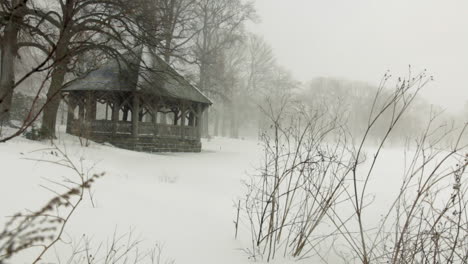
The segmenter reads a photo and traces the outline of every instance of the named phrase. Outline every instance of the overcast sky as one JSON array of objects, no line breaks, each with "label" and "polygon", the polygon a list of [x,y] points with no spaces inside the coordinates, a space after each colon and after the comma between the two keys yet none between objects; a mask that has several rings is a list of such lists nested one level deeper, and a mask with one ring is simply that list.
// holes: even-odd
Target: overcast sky
[{"label": "overcast sky", "polygon": [[442,105],[452,111],[459,111],[468,100],[468,0],[255,0],[256,5],[261,21],[253,26],[253,30],[263,36],[272,46],[280,64],[292,72],[296,79],[304,82],[318,76],[331,76],[374,83],[378,82],[388,68],[394,75],[405,75],[409,64],[422,71],[425,67],[434,77],[436,81],[423,91],[423,96],[430,102]]}]

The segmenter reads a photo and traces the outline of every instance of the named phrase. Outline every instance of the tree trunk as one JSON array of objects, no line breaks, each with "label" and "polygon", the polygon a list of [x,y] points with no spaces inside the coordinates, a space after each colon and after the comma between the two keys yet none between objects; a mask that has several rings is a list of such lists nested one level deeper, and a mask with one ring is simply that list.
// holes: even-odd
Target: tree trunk
[{"label": "tree trunk", "polygon": [[227,127],[228,125],[226,115],[227,117],[227,113],[226,108],[223,104],[222,108],[221,121],[221,135],[222,137],[226,137],[227,135]]},{"label": "tree trunk", "polygon": [[230,134],[231,138],[238,138],[239,136],[238,116],[236,110],[233,103],[232,105],[231,103],[229,110],[230,108],[230,116],[229,116],[231,121],[230,122]]},{"label": "tree trunk", "polygon": [[[23,15],[21,15],[21,8],[17,8],[17,11],[12,14],[12,20],[9,21],[5,27],[2,41],[0,44],[1,53],[0,78],[0,125],[10,121],[10,115],[15,79],[14,68],[15,70],[15,62],[18,46],[18,37],[19,29],[18,22],[23,19]],[[16,6],[21,2],[18,0],[13,0],[11,5]]]},{"label": "tree trunk", "polygon": [[62,21],[63,25],[62,26],[61,31],[54,56],[54,63],[56,63],[51,76],[51,82],[47,94],[47,101],[43,111],[43,117],[41,131],[41,138],[55,138],[55,131],[57,119],[57,114],[61,98],[61,92],[70,59],[74,55],[70,54],[69,46],[74,33],[71,29],[73,28],[72,23],[74,22],[72,18],[74,16],[76,0],[68,0],[62,8],[63,16]]},{"label": "tree trunk", "polygon": [[203,121],[202,137],[208,138],[209,136],[209,114],[208,114],[210,110],[208,107],[203,113],[203,117],[204,123]]},{"label": "tree trunk", "polygon": [[57,118],[57,114],[60,103],[60,91],[62,87],[64,80],[66,72],[66,61],[61,61],[56,67],[53,71],[51,79],[51,83],[47,93],[47,101],[45,106],[43,110],[43,116],[41,130],[41,137],[45,139],[46,138],[55,138],[55,131]]},{"label": "tree trunk", "polygon": [[220,115],[220,112],[218,108],[215,111],[214,115],[215,119],[214,124],[214,128],[213,135],[215,136],[219,136]]},{"label": "tree trunk", "polygon": [[164,59],[167,64],[170,64],[171,54],[172,56],[172,49],[171,51],[172,45],[172,34],[169,29],[168,31],[167,29],[166,33],[166,37],[164,45],[164,50],[163,55]]},{"label": "tree trunk", "polygon": [[[207,64],[204,58],[204,56],[202,56],[200,63],[200,79],[199,86],[202,92],[206,94],[208,86],[207,77]],[[206,109],[203,113],[203,118],[204,122],[202,124],[202,137],[209,137],[209,118],[208,113],[211,109]]]}]

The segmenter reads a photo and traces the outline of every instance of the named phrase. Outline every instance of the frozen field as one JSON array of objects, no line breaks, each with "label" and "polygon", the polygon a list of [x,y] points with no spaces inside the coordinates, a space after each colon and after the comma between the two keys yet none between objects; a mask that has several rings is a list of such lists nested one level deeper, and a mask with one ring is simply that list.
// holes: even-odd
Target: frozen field
[{"label": "frozen field", "polygon": [[[158,242],[164,244],[163,254],[177,263],[242,263],[247,257],[239,249],[244,246],[234,239],[235,200],[241,193],[241,178],[253,165],[258,156],[257,143],[252,141],[214,139],[209,142],[203,142],[203,153],[151,154],[134,152],[96,144],[83,149],[78,140],[63,134],[59,145],[65,148],[69,156],[75,159],[83,158],[86,167],[97,173],[105,172],[106,176],[98,181],[92,188],[94,207],[88,199],[78,210],[67,228],[67,234],[74,239],[79,239],[84,234],[91,236],[95,242],[104,241],[112,236],[115,230],[120,234],[128,233],[132,228],[134,236],[143,240],[142,247]],[[35,210],[48,201],[53,194],[39,185],[60,189],[46,180],[62,180],[62,177],[76,177],[72,172],[56,165],[27,159],[52,159],[49,148],[51,144],[34,142],[19,138],[0,146],[0,158],[4,171],[0,188],[0,205],[2,218],[23,209]],[[27,262],[27,256],[22,256],[20,262]]]},{"label": "frozen field", "polygon": [[[65,256],[71,252],[70,244],[77,243],[84,234],[98,245],[109,240],[115,232],[120,235],[131,232],[135,238],[142,240],[141,251],[157,243],[164,244],[163,257],[167,260],[173,260],[179,264],[251,263],[243,249],[249,248],[249,237],[245,234],[246,226],[241,225],[238,240],[234,239],[235,204],[243,195],[242,179],[252,172],[261,156],[259,143],[255,141],[218,138],[203,142],[203,153],[152,154],[135,152],[93,143],[88,147],[81,147],[79,139],[62,133],[57,144],[74,160],[92,173],[107,173],[92,187],[92,193],[85,196],[86,200],[78,209],[66,229],[66,241],[58,249],[47,256],[48,263],[60,263],[55,255]],[[62,192],[61,188],[48,180],[61,181],[65,178],[76,178],[73,171],[40,160],[54,160],[49,143],[29,141],[21,137],[0,145],[0,159],[2,170],[0,193],[1,222],[5,222],[9,216],[23,209],[36,210],[54,195],[41,185]],[[386,149],[369,186],[370,193],[378,194],[366,218],[366,223],[377,222],[385,211],[383,205],[388,205],[398,190],[403,166],[403,158],[401,149]],[[14,263],[30,263],[31,251],[16,258]],[[287,260],[276,260],[278,264]]]}]

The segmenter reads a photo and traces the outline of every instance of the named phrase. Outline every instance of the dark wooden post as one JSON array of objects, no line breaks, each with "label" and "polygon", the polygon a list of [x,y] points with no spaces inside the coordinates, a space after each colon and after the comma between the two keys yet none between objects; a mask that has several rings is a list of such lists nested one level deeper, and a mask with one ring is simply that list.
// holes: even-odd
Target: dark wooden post
[{"label": "dark wooden post", "polygon": [[73,130],[72,126],[74,125],[74,121],[73,123],[74,117],[74,113],[76,106],[75,98],[73,94],[71,92],[68,96],[68,109],[67,122],[66,133],[72,134],[71,133]]},{"label": "dark wooden post", "polygon": [[86,124],[85,115],[86,101],[83,99],[87,98],[85,94],[80,94],[79,105],[79,112],[78,121],[75,127],[77,135],[82,136],[82,135],[85,131],[84,130],[86,129],[85,124]]},{"label": "dark wooden post", "polygon": [[159,107],[159,101],[155,100],[153,101],[155,101],[152,105],[151,110],[151,114],[153,126],[153,134],[155,137],[159,135],[159,128],[157,122]]},{"label": "dark wooden post", "polygon": [[80,123],[84,122],[85,118],[85,104],[82,99],[81,101],[80,99],[79,108],[79,115],[78,120],[79,118]]},{"label": "dark wooden post", "polygon": [[203,105],[201,104],[197,104],[197,137],[200,139],[203,133],[204,126],[203,113],[204,112]]},{"label": "dark wooden post", "polygon": [[161,112],[161,121],[160,123],[164,125],[168,124],[167,123],[167,114],[165,113],[166,111],[167,109],[166,105],[167,105],[163,98],[160,98],[161,101],[159,102],[160,106],[158,109],[158,112],[160,108],[161,110],[165,112]]},{"label": "dark wooden post", "polygon": [[173,125],[176,126],[178,122],[179,116],[179,112],[180,112],[178,108],[175,108],[177,109],[173,111],[174,114]]},{"label": "dark wooden post", "polygon": [[84,114],[84,118],[81,123],[80,131],[81,135],[79,136],[82,136],[86,138],[90,138],[92,136],[93,132],[93,122],[96,118],[96,103],[94,93],[93,91],[89,91],[85,93]]},{"label": "dark wooden post", "polygon": [[185,129],[184,131],[186,119],[186,108],[185,103],[182,102],[181,105],[181,129],[180,127],[181,134],[181,138],[183,139],[185,135],[184,136]]},{"label": "dark wooden post", "polygon": [[139,122],[144,122],[147,120],[143,120],[144,115],[143,111],[144,111],[140,106],[140,109],[138,113],[138,118]]},{"label": "dark wooden post", "polygon": [[139,95],[135,92],[133,96],[132,109],[132,135],[135,139],[138,138],[139,128],[138,129],[139,123],[140,104]]},{"label": "dark wooden post", "polygon": [[120,107],[120,98],[116,96],[114,98],[113,96],[112,113],[112,117],[111,117],[113,129],[112,133],[114,137],[117,133],[118,126]]},{"label": "dark wooden post", "polygon": [[188,122],[188,126],[194,127],[194,115],[193,111],[190,111],[189,113]]},{"label": "dark wooden post", "polygon": [[150,108],[151,122],[155,124],[157,123],[158,109],[159,106],[156,104],[157,105],[153,106]]},{"label": "dark wooden post", "polygon": [[86,121],[92,121],[96,119],[96,98],[93,92],[89,91],[87,95],[86,106]]},{"label": "dark wooden post", "polygon": [[209,126],[208,122],[209,118],[208,112],[209,113],[208,109],[205,109],[204,106],[202,110],[203,116],[203,120],[202,124],[203,124],[202,136],[207,137],[209,137]]}]

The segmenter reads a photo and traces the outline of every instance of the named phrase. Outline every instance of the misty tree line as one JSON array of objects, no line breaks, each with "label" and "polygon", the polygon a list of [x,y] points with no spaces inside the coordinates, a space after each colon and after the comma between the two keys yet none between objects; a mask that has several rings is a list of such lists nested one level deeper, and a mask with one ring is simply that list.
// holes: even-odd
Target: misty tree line
[{"label": "misty tree line", "polygon": [[[351,135],[361,135],[368,123],[368,114],[373,104],[378,87],[363,82],[346,80],[334,78],[316,78],[305,85],[304,89],[300,93],[303,102],[307,105],[312,106],[317,110],[329,112],[331,117],[335,118],[338,116],[343,119]],[[465,124],[468,113],[468,101],[462,113],[454,114],[445,111],[442,107],[431,104],[419,96],[411,105],[392,132],[392,136],[388,141],[391,143],[401,143],[419,136],[420,131],[424,131],[431,118],[437,117],[436,125],[448,129]],[[392,116],[392,112],[387,112],[378,122],[369,136],[371,140],[380,141],[384,130]],[[377,106],[385,103],[382,98],[386,98],[391,95],[395,87],[388,86],[381,91],[380,99],[376,102]]]},{"label": "misty tree line", "polygon": [[[60,92],[67,84],[95,69],[108,59],[121,56],[136,46],[143,44],[158,52],[162,58],[180,71],[215,103],[207,113],[210,126],[205,121],[204,135],[237,137],[256,134],[259,128],[266,126],[261,109],[266,99],[296,96],[299,100],[313,108],[324,108],[354,113],[347,118],[350,129],[354,134],[362,127],[364,113],[374,88],[366,84],[321,77],[302,85],[277,63],[271,47],[259,36],[247,31],[246,24],[258,20],[252,3],[239,0],[140,0],[134,1],[112,0],[2,0],[0,4],[0,120],[2,124],[12,124],[11,120],[22,113],[22,124],[19,130],[24,130],[35,121],[39,121],[41,138],[54,138],[61,98]],[[405,132],[423,124],[418,112],[428,110],[428,103],[420,102],[406,118],[400,129],[403,138]],[[19,91],[28,95],[30,100],[12,100]]]},{"label": "misty tree line", "polygon": [[[229,109],[222,104],[233,106],[239,88],[235,68],[240,66],[235,61],[234,51],[249,37],[244,24],[256,18],[253,4],[239,0],[140,0],[136,1],[114,0],[1,0],[0,5],[0,46],[1,56],[0,89],[0,119],[3,125],[12,125],[12,108],[26,108],[30,110],[23,118],[20,130],[24,130],[39,118],[41,138],[54,138],[58,112],[61,99],[60,90],[69,83],[95,69],[110,58],[119,57],[129,52],[135,47],[143,44],[156,51],[168,62],[181,71],[215,102],[220,102],[220,109]],[[12,105],[13,96],[20,90],[30,96],[29,105]],[[40,102],[45,98],[45,103]]]}]

